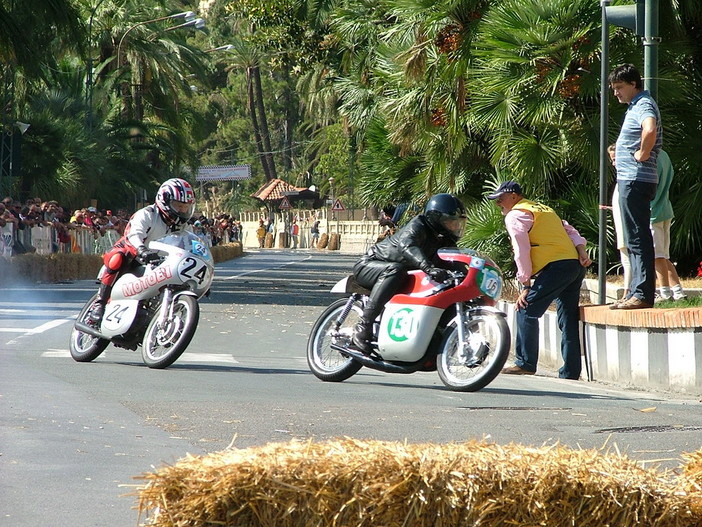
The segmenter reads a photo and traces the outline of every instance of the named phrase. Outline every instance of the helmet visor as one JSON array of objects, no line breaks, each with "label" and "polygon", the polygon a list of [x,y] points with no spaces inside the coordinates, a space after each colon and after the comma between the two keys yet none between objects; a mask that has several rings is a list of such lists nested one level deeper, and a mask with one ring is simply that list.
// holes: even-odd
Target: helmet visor
[{"label": "helmet visor", "polygon": [[455,236],[457,240],[463,237],[467,221],[466,217],[445,217],[442,222],[443,227],[449,232],[450,232]]},{"label": "helmet visor", "polygon": [[176,213],[179,217],[185,220],[189,220],[192,216],[194,212],[195,207],[195,203],[189,203],[176,200],[170,200],[170,206]]}]

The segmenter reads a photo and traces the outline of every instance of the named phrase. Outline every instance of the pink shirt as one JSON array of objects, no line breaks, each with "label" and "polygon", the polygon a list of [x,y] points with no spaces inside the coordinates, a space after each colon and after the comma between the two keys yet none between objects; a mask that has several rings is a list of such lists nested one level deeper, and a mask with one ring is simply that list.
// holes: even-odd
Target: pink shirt
[{"label": "pink shirt", "polygon": [[[511,209],[505,217],[505,222],[506,228],[510,236],[514,253],[514,257],[517,268],[517,278],[520,283],[526,283],[531,279],[532,273],[532,264],[530,255],[531,245],[528,234],[533,225],[533,218],[532,214],[526,211],[518,209]],[[562,221],[563,225],[569,237],[575,246],[586,244],[586,240],[579,233],[576,229],[563,220]]]}]

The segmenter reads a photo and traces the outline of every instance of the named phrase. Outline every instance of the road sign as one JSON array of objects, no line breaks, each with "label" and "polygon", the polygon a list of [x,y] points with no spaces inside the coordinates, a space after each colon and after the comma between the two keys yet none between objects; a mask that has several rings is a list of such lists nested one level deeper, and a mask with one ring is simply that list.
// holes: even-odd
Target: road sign
[{"label": "road sign", "polygon": [[292,207],[291,206],[290,202],[286,196],[284,196],[281,201],[279,205],[279,209],[286,210],[290,209]]},{"label": "road sign", "polygon": [[342,211],[346,210],[340,199],[336,199],[331,209],[333,211]]},{"label": "road sign", "polygon": [[251,166],[247,164],[242,165],[217,165],[199,166],[196,177],[196,181],[222,181],[245,180],[251,178]]}]

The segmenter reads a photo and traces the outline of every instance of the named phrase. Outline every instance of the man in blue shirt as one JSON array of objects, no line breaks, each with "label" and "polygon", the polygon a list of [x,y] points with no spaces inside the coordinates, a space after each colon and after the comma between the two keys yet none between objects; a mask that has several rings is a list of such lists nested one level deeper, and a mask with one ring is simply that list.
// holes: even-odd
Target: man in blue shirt
[{"label": "man in blue shirt", "polygon": [[628,249],[632,271],[632,277],[628,296],[623,301],[610,305],[611,309],[636,309],[653,307],[655,288],[654,249],[650,225],[650,202],[655,196],[658,179],[657,168],[657,158],[662,146],[662,128],[659,109],[648,91],[644,90],[641,76],[632,64],[624,64],[614,69],[609,76],[609,83],[618,102],[629,105],[616,144],[616,172],[625,243]]}]

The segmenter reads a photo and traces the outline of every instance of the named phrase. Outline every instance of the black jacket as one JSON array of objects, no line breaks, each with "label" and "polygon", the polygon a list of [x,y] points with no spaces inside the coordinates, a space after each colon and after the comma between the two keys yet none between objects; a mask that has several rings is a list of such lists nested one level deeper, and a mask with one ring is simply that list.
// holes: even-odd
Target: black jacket
[{"label": "black jacket", "polygon": [[447,237],[437,232],[428,222],[425,216],[418,215],[395,233],[389,236],[369,249],[368,256],[375,260],[402,263],[409,269],[420,269],[424,270],[435,265],[434,261],[438,249],[445,247],[455,247],[455,243]]}]

